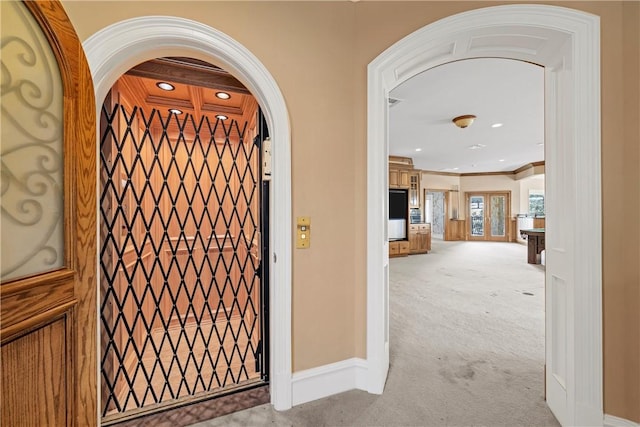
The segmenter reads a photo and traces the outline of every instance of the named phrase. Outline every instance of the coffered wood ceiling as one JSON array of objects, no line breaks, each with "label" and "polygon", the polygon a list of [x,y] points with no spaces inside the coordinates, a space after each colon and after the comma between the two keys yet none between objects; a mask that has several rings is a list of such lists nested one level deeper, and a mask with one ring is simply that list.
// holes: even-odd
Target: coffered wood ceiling
[{"label": "coffered wood ceiling", "polygon": [[[241,122],[247,120],[246,113],[255,110],[255,99],[243,84],[226,71],[205,62],[188,58],[160,58],[142,63],[128,71],[121,80],[135,100],[136,105],[150,109],[154,108],[164,112],[174,108],[193,115],[198,119],[203,116],[208,117],[212,124],[216,122],[216,115],[220,114],[228,117],[229,121],[234,120]],[[155,84],[159,82],[167,82],[175,86],[175,90],[171,91],[162,90]],[[216,92],[225,92],[231,95],[231,99],[220,99],[216,96]]]}]

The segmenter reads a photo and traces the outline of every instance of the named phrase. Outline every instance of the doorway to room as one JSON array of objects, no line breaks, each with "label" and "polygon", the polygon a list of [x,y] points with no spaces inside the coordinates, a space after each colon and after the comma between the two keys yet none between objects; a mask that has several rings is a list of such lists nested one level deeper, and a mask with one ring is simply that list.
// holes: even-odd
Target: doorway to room
[{"label": "doorway to room", "polygon": [[444,239],[446,223],[445,218],[447,218],[448,210],[448,195],[446,191],[429,190],[425,190],[425,197],[424,212],[425,222],[431,224],[431,232],[432,238],[442,240]]},{"label": "doorway to room", "polygon": [[[389,260],[390,364],[396,366],[411,363],[402,352],[394,349],[399,344],[405,351],[404,330],[424,341],[423,369],[435,371],[434,383],[445,378],[438,390],[446,390],[471,409],[488,404],[485,396],[466,394],[477,385],[496,401],[529,402],[526,410],[541,418],[553,419],[544,403],[544,269],[527,264],[526,247],[512,242],[511,190],[516,201],[515,212],[519,209],[519,184],[514,171],[534,162],[544,161],[544,116],[544,69],[525,62],[493,58],[475,58],[450,63],[428,70],[396,87],[389,95],[398,102],[389,108],[389,155],[411,157],[414,168],[419,168],[425,197],[424,217],[434,234],[440,234],[429,253]],[[474,124],[461,129],[451,121],[462,110],[478,115]],[[498,374],[498,366],[525,380],[526,386],[506,393],[511,376]],[[462,233],[446,233],[445,223],[453,229],[462,224]],[[468,420],[456,417],[452,424],[466,424]],[[398,371],[392,371],[389,378],[398,381]],[[504,89],[514,87],[527,88],[519,92]],[[498,415],[508,421],[509,413]],[[414,300],[421,301],[416,311]],[[508,367],[513,359],[521,361]],[[518,118],[512,111],[521,112]]]},{"label": "doorway to room", "polygon": [[[292,355],[291,348],[291,242],[289,229],[291,222],[291,133],[288,111],[282,94],[272,75],[260,61],[243,45],[222,32],[194,20],[170,16],[143,16],[114,23],[98,31],[82,43],[91,71],[97,100],[102,101],[122,74],[137,64],[156,58],[179,55],[201,59],[209,63],[218,64],[235,76],[242,76],[242,82],[254,96],[264,114],[270,137],[270,153],[273,160],[269,167],[270,176],[268,197],[264,192],[264,200],[269,200],[269,229],[273,232],[263,237],[269,241],[268,256],[263,257],[263,274],[271,279],[268,296],[269,342],[269,394],[272,405],[278,410],[289,409],[292,405],[291,382]],[[99,148],[101,135],[97,135],[96,144]],[[96,108],[99,116],[102,107],[100,103]]]},{"label": "doorway to room", "polygon": [[[600,135],[599,18],[576,10],[540,5],[508,5],[485,8],[454,15],[422,28],[394,45],[369,64],[368,107],[368,219],[367,352],[369,364],[369,391],[383,391],[389,367],[388,292],[388,260],[384,233],[385,211],[378,208],[385,205],[385,182],[388,147],[388,95],[394,87],[425,70],[456,60],[481,56],[516,59],[542,65],[545,69],[546,216],[547,248],[546,285],[546,402],[563,425],[602,423],[601,376],[602,363],[601,268],[601,234],[590,235],[578,232],[583,228],[600,230],[601,216],[600,201]],[[594,203],[593,209],[583,215],[572,216],[576,206]],[[594,390],[577,401],[577,390]],[[584,374],[578,377],[569,375],[578,365]],[[574,292],[574,282],[583,284],[579,295]]]},{"label": "doorway to room", "polygon": [[190,58],[158,58],[133,67],[114,84],[103,105],[100,123],[100,274],[101,413],[104,424],[267,385],[269,381],[268,271],[261,262],[268,250],[269,181],[262,175],[262,144],[269,134],[256,100],[240,82],[218,67]]}]

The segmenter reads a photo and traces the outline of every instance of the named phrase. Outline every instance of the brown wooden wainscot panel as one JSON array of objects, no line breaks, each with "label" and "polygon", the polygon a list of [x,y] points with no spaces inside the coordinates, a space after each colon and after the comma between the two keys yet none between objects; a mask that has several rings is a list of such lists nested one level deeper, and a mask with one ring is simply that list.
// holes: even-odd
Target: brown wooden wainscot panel
[{"label": "brown wooden wainscot panel", "polygon": [[47,325],[2,345],[1,349],[2,367],[1,371],[2,389],[2,426],[59,426],[70,425],[71,410],[68,406],[71,391],[70,351],[65,343],[68,332],[69,315],[63,315]]}]

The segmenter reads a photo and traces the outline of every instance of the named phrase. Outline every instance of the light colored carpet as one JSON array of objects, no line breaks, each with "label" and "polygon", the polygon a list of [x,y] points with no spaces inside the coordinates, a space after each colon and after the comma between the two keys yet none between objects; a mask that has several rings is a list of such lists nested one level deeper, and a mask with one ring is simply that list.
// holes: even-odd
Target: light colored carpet
[{"label": "light colored carpet", "polygon": [[198,427],[275,425],[284,426],[559,426],[543,400],[544,330],[544,267],[526,264],[526,246],[518,244],[471,242],[445,242],[434,240],[432,253],[391,260],[390,314],[391,366],[385,390],[381,396],[359,391],[351,391],[295,407],[289,411],[277,412],[268,404],[197,424]]}]

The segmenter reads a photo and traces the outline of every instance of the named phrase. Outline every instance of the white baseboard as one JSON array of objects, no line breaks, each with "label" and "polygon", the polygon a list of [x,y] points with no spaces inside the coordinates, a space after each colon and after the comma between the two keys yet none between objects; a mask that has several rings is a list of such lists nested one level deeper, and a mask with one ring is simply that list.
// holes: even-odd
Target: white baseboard
[{"label": "white baseboard", "polygon": [[343,392],[355,389],[366,390],[367,384],[367,364],[366,360],[358,358],[352,358],[345,360],[299,372],[294,373],[292,377],[292,403],[294,406]]},{"label": "white baseboard", "polygon": [[605,414],[604,417],[604,427],[640,427],[640,424],[636,423],[632,421],[617,417],[611,415]]}]

